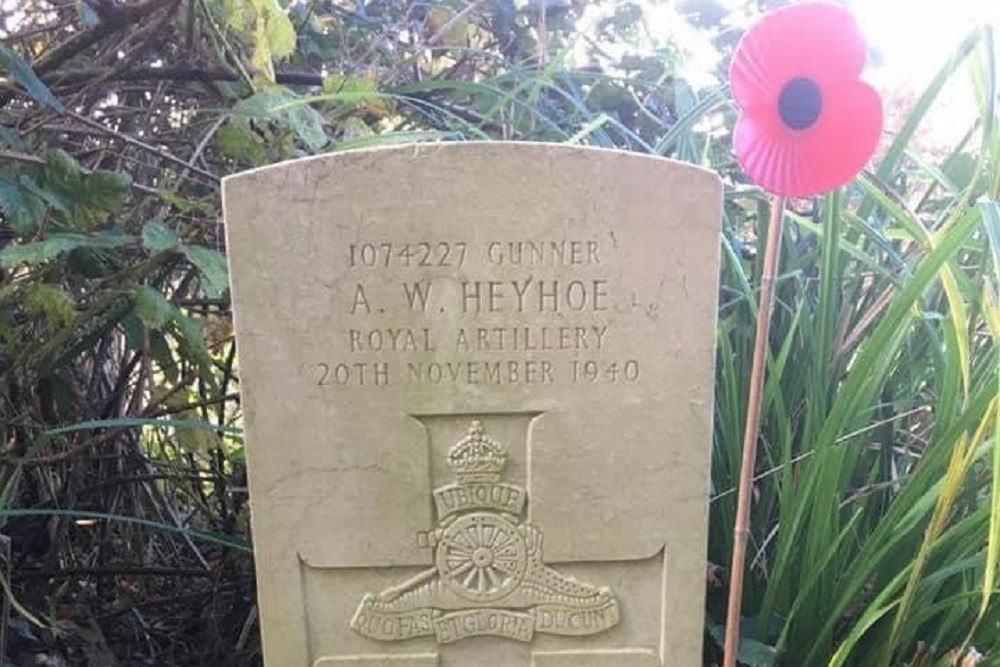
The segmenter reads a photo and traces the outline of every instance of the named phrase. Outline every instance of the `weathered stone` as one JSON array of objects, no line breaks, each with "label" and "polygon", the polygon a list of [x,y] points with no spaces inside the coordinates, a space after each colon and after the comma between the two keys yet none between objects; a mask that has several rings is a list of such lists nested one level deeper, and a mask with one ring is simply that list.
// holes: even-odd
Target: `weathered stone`
[{"label": "weathered stone", "polygon": [[714,174],[670,161],[612,151],[533,144],[470,143],[413,146],[329,155],[268,167],[225,179],[224,195],[243,394],[262,631],[267,667],[692,667],[701,659],[721,186]]}]

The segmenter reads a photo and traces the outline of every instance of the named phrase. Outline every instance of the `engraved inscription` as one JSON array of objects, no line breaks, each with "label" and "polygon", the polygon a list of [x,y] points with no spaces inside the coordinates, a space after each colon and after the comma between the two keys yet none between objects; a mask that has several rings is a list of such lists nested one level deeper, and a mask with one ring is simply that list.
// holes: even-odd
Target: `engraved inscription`
[{"label": "engraved inscription", "polygon": [[607,311],[607,280],[571,280],[567,281],[553,280],[547,281],[528,278],[521,281],[466,281],[462,283],[462,311],[466,313],[534,312],[591,311]]},{"label": "engraved inscription", "polygon": [[451,643],[469,637],[485,635],[503,637],[529,643],[532,639],[535,626],[535,618],[533,614],[515,612],[503,609],[477,609],[475,610],[465,610],[441,616],[434,621],[435,630],[439,643],[444,644]]},{"label": "engraved inscription", "polygon": [[[412,243],[397,243],[386,241],[348,244],[348,265],[352,268],[366,267],[370,268],[411,267],[421,268],[440,267],[460,267],[465,265],[469,247],[465,241],[428,241]],[[564,267],[602,264],[600,242],[593,240],[530,241],[492,241],[473,250],[481,253],[476,257],[492,265],[537,267],[542,266]]]},{"label": "engraved inscription", "polygon": [[315,367],[317,385],[323,387],[339,385],[368,386],[384,386],[401,382],[408,385],[433,385],[454,384],[477,385],[550,385],[562,380],[574,383],[636,383],[640,377],[640,363],[635,359],[604,361],[574,359],[560,365],[547,360],[514,360],[492,361],[482,360],[434,362],[407,362],[404,368],[394,370],[388,362],[318,363]]},{"label": "engraved inscription", "polygon": [[351,352],[370,352],[393,351],[401,352],[410,351],[432,351],[436,349],[432,342],[431,329],[394,328],[361,330],[352,328],[348,330]]},{"label": "engraved inscription", "polygon": [[365,363],[355,363],[349,364],[341,363],[331,364],[320,362],[316,366],[318,386],[342,385],[353,384],[358,386],[375,385],[389,385],[389,366],[387,362]]},{"label": "engraved inscription", "polygon": [[608,330],[608,326],[570,327],[522,326],[524,327],[461,328],[456,336],[455,348],[456,352],[480,351],[519,351],[550,350],[561,351],[600,350],[604,347]]},{"label": "engraved inscription", "polygon": [[600,244],[595,240],[583,241],[576,240],[552,242],[526,241],[491,242],[487,245],[486,254],[489,264],[515,266],[577,266],[593,264],[601,264],[599,253]]},{"label": "engraved inscription", "polygon": [[503,447],[485,434],[481,422],[474,419],[467,435],[448,451],[447,462],[455,474],[455,483],[433,490],[438,522],[435,530],[417,533],[419,545],[434,549],[434,566],[395,586],[376,594],[365,593],[349,625],[359,634],[380,641],[399,641],[421,636],[434,636],[439,644],[447,644],[472,636],[491,635],[529,643],[536,633],[577,636],[601,633],[619,623],[618,602],[609,588],[591,585],[564,575],[544,564],[541,528],[522,520],[528,496],[523,488],[500,481],[507,455]]},{"label": "engraved inscription", "polygon": [[[641,361],[618,347],[622,342],[617,330],[621,312],[637,310],[650,318],[656,317],[655,304],[641,302],[634,291],[606,276],[618,247],[604,247],[598,239],[490,241],[475,242],[439,240],[413,242],[373,241],[347,244],[346,268],[353,278],[337,296],[350,318],[350,325],[339,332],[338,356],[317,360],[315,384],[325,388],[469,385],[489,386],[579,384],[626,384],[639,382]],[[412,268],[401,281],[393,273]]]},{"label": "engraved inscription", "polygon": [[446,383],[507,385],[514,384],[554,384],[553,365],[550,361],[514,360],[498,362],[480,361],[464,362],[433,362],[427,363],[407,362],[407,383],[412,384],[426,384],[437,385]]},{"label": "engraved inscription", "polygon": [[401,244],[389,242],[371,243],[353,243],[348,245],[349,264],[351,268],[360,267],[387,268],[391,266],[414,267],[462,267],[465,262],[467,247],[466,242],[433,241],[422,241],[422,242]]},{"label": "engraved inscription", "polygon": [[524,508],[526,497],[524,489],[514,485],[503,483],[467,483],[465,484],[453,484],[435,489],[433,493],[438,516],[443,518],[462,511],[484,508],[519,516]]}]

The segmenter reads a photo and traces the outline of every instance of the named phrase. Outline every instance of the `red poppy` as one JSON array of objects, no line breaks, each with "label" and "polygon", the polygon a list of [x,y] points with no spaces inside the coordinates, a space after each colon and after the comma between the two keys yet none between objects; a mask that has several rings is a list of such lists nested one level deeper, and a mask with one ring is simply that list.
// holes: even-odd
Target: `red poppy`
[{"label": "red poppy", "polygon": [[782,196],[804,197],[827,191],[850,181],[871,158],[882,130],[882,102],[876,90],[860,80],[867,53],[866,43],[852,14],[841,6],[824,2],[810,2],[776,10],[766,15],[744,35],[734,55],[730,74],[733,95],[742,112],[734,131],[734,149],[741,166],[752,179],[771,192]]}]

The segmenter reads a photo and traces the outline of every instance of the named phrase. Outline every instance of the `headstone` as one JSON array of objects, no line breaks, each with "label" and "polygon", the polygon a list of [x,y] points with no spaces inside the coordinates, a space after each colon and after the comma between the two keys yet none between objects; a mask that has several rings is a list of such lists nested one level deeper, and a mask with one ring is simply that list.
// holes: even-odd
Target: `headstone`
[{"label": "headstone", "polygon": [[715,174],[667,160],[607,150],[517,143],[454,143],[346,152],[275,165],[227,178],[223,186],[242,387],[264,655],[267,667],[691,667],[701,662],[721,187]]}]

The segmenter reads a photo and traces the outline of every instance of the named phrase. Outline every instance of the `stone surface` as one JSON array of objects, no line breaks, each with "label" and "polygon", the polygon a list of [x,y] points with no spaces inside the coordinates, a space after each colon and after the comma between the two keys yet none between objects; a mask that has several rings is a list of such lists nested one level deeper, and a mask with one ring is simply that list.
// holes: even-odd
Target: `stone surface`
[{"label": "stone surface", "polygon": [[244,406],[261,621],[267,667],[689,667],[701,661],[721,184],[713,174],[674,162],[612,151],[533,144],[469,143],[412,146],[329,155],[269,167],[227,178],[223,187]]}]

